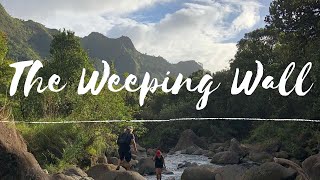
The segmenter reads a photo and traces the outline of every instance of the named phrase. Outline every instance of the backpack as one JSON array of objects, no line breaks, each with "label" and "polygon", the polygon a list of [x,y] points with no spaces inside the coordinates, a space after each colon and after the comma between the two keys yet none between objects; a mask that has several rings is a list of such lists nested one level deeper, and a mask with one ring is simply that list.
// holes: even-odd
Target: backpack
[{"label": "backpack", "polygon": [[123,134],[119,135],[117,142],[118,145],[123,144],[130,145],[131,143],[131,137],[129,133],[121,133]]}]

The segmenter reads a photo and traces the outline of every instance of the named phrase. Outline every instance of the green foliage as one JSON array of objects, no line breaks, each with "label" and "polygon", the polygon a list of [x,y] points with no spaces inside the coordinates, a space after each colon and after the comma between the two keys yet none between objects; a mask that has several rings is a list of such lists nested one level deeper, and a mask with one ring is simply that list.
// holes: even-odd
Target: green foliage
[{"label": "green foliage", "polygon": [[[80,163],[87,157],[96,157],[104,154],[108,149],[109,153],[115,150],[115,142],[116,136],[112,134],[108,126],[91,125],[71,124],[42,124],[40,125],[19,125],[18,128],[22,133],[28,144],[28,146],[31,151],[36,157],[39,162],[42,166],[47,167],[52,171],[59,171],[64,169],[67,165],[75,164],[85,168],[85,164]],[[62,121],[58,119],[51,119],[51,121]],[[46,121],[50,121],[50,119],[45,119]]]},{"label": "green foliage", "polygon": [[8,50],[6,37],[4,33],[0,32],[0,61],[4,61],[2,60],[4,59],[6,55]]},{"label": "green foliage", "polygon": [[2,107],[9,104],[8,92],[11,80],[11,79],[13,76],[13,70],[8,66],[13,62],[7,59],[6,60],[6,56],[8,51],[6,36],[3,34],[5,33],[0,32],[0,107]]},{"label": "green foliage", "polygon": [[59,74],[62,79],[62,84],[68,83],[70,85],[76,83],[81,76],[82,70],[85,67],[88,71],[93,70],[93,66],[89,63],[89,59],[85,51],[81,47],[79,38],[75,36],[73,32],[64,30],[53,36],[54,38],[51,44],[50,52],[52,60],[49,62],[48,67],[49,73],[55,74]]},{"label": "green foliage", "polygon": [[317,153],[317,146],[320,142],[319,133],[320,135],[319,125],[315,123],[310,123],[278,122],[277,123],[273,122],[265,122],[260,125],[255,129],[253,131],[251,136],[248,140],[248,142],[254,143],[258,142],[264,144],[268,144],[273,141],[281,142],[282,149],[290,153],[294,157],[299,159],[303,159],[307,157],[311,154]]}]

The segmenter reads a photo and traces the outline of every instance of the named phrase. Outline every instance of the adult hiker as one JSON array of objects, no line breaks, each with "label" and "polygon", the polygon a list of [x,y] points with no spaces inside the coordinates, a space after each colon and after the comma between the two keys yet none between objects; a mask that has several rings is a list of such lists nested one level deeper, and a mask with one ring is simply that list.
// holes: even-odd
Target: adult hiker
[{"label": "adult hiker", "polygon": [[132,126],[128,126],[123,133],[119,135],[117,142],[118,146],[118,151],[120,159],[119,158],[117,170],[121,169],[120,168],[120,166],[122,166],[127,170],[131,169],[130,168],[130,162],[132,157],[130,144],[131,145],[132,143],[135,152],[137,152],[136,142],[135,141],[135,137],[133,133],[133,128]]},{"label": "adult hiker", "polygon": [[155,162],[156,174],[157,180],[161,180],[162,176],[162,170],[165,166],[165,163],[164,158],[160,150],[158,150],[157,149],[156,154],[153,158],[154,162]]}]

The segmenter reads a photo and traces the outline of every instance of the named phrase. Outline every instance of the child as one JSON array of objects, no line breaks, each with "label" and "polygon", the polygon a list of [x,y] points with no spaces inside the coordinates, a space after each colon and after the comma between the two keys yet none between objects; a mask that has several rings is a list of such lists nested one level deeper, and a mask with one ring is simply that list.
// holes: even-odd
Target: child
[{"label": "child", "polygon": [[156,172],[157,180],[161,180],[162,169],[165,167],[165,163],[164,158],[162,155],[162,154],[160,150],[158,150],[157,149],[156,154],[153,158],[153,159],[155,163]]}]

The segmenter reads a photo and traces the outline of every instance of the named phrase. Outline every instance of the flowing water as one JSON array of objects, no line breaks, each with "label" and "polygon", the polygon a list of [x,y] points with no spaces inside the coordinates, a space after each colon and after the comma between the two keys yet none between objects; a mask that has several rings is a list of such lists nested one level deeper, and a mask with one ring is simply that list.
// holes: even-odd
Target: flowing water
[{"label": "flowing water", "polygon": [[[182,154],[176,153],[178,154],[168,155],[165,158],[165,160],[166,166],[168,170],[174,173],[175,174],[169,175],[162,175],[162,179],[165,180],[180,180],[181,178],[181,176],[185,168],[177,169],[178,165],[185,162],[196,163],[199,165],[208,165],[217,166],[210,163],[210,161],[207,157],[200,155],[190,155]],[[155,175],[153,176],[147,176],[146,178],[149,180],[156,180],[156,176]]]}]

